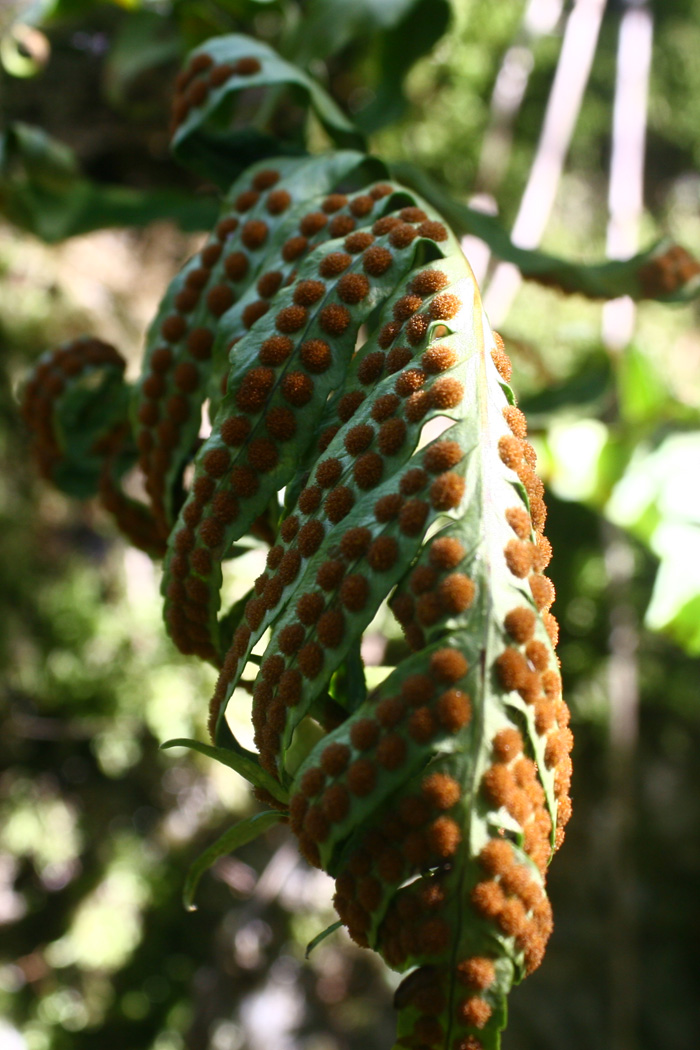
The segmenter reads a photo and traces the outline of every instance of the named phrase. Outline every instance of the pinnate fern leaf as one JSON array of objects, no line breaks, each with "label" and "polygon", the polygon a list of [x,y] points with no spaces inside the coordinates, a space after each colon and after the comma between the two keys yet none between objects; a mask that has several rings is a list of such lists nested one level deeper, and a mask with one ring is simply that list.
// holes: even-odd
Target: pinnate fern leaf
[{"label": "pinnate fern leaf", "polygon": [[[549,558],[542,493],[524,423],[508,386],[509,364],[499,340],[490,333],[471,272],[450,232],[430,210],[389,183],[361,195],[375,222],[317,247],[298,268],[292,283],[272,297],[270,310],[232,347],[227,388],[210,437],[197,454],[194,485],[172,538],[170,608],[180,610],[177,582],[197,579],[212,646],[220,576],[197,572],[198,551],[225,554],[283,484],[291,490],[263,573],[229,642],[212,706],[212,732],[225,726],[225,709],[258,641],[270,632],[254,686],[253,718],[261,764],[290,793],[289,820],[306,858],[335,876],[337,910],[358,943],[378,950],[392,967],[412,971],[398,994],[400,1045],[495,1046],[505,1017],[504,997],[512,983],[539,964],[552,923],[543,883],[547,865],[569,815],[570,738],[553,643],[556,625],[549,611],[554,591],[543,573]],[[349,658],[379,606],[395,586],[392,607],[414,652],[370,696],[331,698],[329,682]],[[296,736],[310,718],[328,730],[297,770],[287,764]],[[211,526],[225,507],[236,507],[220,531]],[[361,324],[368,334],[355,349]],[[275,434],[280,417],[288,429]]]},{"label": "pinnate fern leaf", "polygon": [[[210,240],[173,280],[147,337],[143,376],[130,392],[116,351],[53,375],[64,351],[40,364],[27,389],[25,412],[46,474],[83,495],[113,487],[138,455],[150,503],[139,508],[153,553],[165,552],[163,582],[166,626],[178,647],[210,661],[220,670],[209,717],[214,747],[184,741],[244,774],[272,811],[221,840],[192,869],[187,898],[210,859],[276,820],[286,818],[305,858],[335,878],[335,905],[352,938],[407,975],[397,991],[397,1048],[471,1050],[498,1047],[509,987],[539,965],[553,924],[544,885],[548,865],[570,815],[571,738],[557,660],[544,504],[526,424],[509,385],[510,363],[499,337],[490,331],[473,275],[456,239],[438,213],[362,154],[348,151],[317,158],[285,157],[260,161],[234,182]],[[237,84],[222,72],[224,51],[193,62],[180,87],[190,101],[179,117],[175,146],[206,152],[221,147],[217,122]],[[406,655],[377,688],[367,691],[361,654],[362,634],[386,600],[406,636]],[[221,612],[222,565],[250,534],[268,543],[267,565],[246,600]],[[233,738],[225,717],[241,686],[252,689],[256,753],[246,752]],[[214,422],[209,437],[199,438],[204,401]],[[114,394],[108,413],[98,407],[105,383]]]},{"label": "pinnate fern leaf", "polygon": [[132,410],[138,430],[136,436],[151,502],[164,538],[170,533],[182,500],[181,476],[200,431],[202,404],[210,397],[213,410],[219,401],[230,344],[253,325],[269,307],[269,301],[298,260],[328,233],[303,219],[309,212],[309,196],[324,195],[339,180],[361,176],[374,165],[363,155],[347,151],[322,159],[281,159],[275,169],[259,164],[245,173],[229,190],[216,227],[201,250],[189,261],[171,283],[147,335],[142,378],[135,389]]}]

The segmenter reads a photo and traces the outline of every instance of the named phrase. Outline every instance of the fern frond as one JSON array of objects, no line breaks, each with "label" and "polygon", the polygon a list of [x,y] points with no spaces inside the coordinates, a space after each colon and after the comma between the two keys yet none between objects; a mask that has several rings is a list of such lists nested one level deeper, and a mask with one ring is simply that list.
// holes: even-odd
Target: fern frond
[{"label": "fern frond", "polygon": [[[544,880],[570,812],[571,737],[555,651],[557,624],[550,612],[555,590],[544,573],[551,555],[535,455],[510,385],[510,364],[499,336],[490,331],[472,271],[442,217],[414,193],[387,179],[380,163],[350,150],[322,157],[267,157],[239,176],[203,249],[182,269],[169,287],[147,339],[143,376],[130,395],[116,351],[60,351],[40,364],[27,389],[26,412],[45,474],[80,495],[100,491],[117,515],[155,554],[167,547],[163,575],[166,625],[175,643],[219,667],[209,724],[215,746],[173,740],[218,758],[250,780],[271,811],[234,829],[195,864],[188,889],[216,855],[286,817],[307,859],[336,878],[336,910],[357,943],[378,951],[394,969],[407,974],[397,993],[398,1047],[417,1050],[496,1050],[510,986],[539,965],[553,924]],[[198,50],[181,79],[176,107],[175,150],[222,180],[235,160],[221,120],[248,82],[276,86],[293,83],[308,93],[329,130],[346,139],[350,133],[307,78],[262,46],[230,37]],[[367,693],[360,644],[364,633],[385,600],[401,625],[409,652],[377,689]],[[224,559],[235,559],[240,539],[251,532],[269,541],[266,567],[248,596],[220,613]],[[256,754],[239,746],[227,725],[227,708],[240,684],[252,689]],[[118,483],[138,453],[150,500],[150,510],[128,505]],[[211,434],[200,438],[204,402],[213,420]],[[134,438],[130,436],[127,401],[130,396]],[[59,370],[76,372],[70,387]]]},{"label": "fern frond", "polygon": [[113,346],[91,337],[82,337],[45,353],[29,375],[23,390],[22,415],[32,437],[32,451],[42,475],[67,495],[82,499],[97,496],[127,539],[134,545],[155,557],[161,557],[165,549],[150,508],[126,495],[121,486],[122,477],[135,464],[136,454],[128,419],[130,389],[124,381],[125,360]]},{"label": "fern frond", "polygon": [[[306,858],[336,876],[336,908],[356,942],[379,951],[394,969],[414,969],[399,991],[399,1045],[495,1047],[505,1020],[505,997],[512,983],[539,965],[551,928],[551,912],[544,890],[545,870],[570,814],[570,733],[552,641],[553,621],[548,612],[551,585],[542,574],[550,552],[542,534],[543,504],[523,421],[495,364],[506,365],[503,351],[490,334],[469,272],[460,283],[450,286],[463,305],[450,322],[456,333],[430,342],[431,357],[442,361],[446,346],[457,354],[447,374],[459,377],[466,393],[453,411],[456,422],[418,454],[429,498],[404,501],[394,482],[395,507],[424,504],[429,535],[401,579],[392,603],[414,651],[365,702],[320,742],[294,777],[290,805],[291,822]],[[382,587],[377,569],[365,564],[357,578]],[[279,750],[283,755],[290,728],[286,725]],[[375,397],[387,396],[381,383]]]}]

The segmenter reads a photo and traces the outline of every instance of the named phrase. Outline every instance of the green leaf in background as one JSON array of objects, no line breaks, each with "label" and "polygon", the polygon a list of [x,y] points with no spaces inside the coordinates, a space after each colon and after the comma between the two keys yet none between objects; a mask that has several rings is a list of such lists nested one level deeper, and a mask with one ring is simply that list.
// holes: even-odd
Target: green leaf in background
[{"label": "green leaf in background", "polygon": [[697,477],[700,460],[700,434],[697,430],[653,435],[637,449],[630,439],[621,440],[615,431],[594,419],[556,422],[550,426],[546,443],[549,485],[560,498],[581,502],[595,507],[617,526],[626,530],[645,545],[659,560],[651,598],[645,614],[645,627],[666,634],[691,655],[700,653],[700,626],[697,613],[700,605],[700,500],[697,487],[690,480]]},{"label": "green leaf in background", "polygon": [[264,811],[241,821],[228,830],[197,858],[188,871],[183,888],[183,902],[186,909],[190,911],[196,910],[194,903],[194,897],[200,878],[218,859],[231,853],[255,839],[282,820],[284,815],[277,811]]},{"label": "green leaf in background", "polygon": [[182,46],[172,22],[155,11],[138,10],[122,21],[118,27],[106,59],[105,76],[106,95],[111,104],[119,106],[124,104],[131,86],[141,74],[179,59]]},{"label": "green leaf in background", "polygon": [[[680,606],[676,604],[672,624],[672,628],[669,632],[680,645],[689,653],[693,655],[700,654],[700,593],[696,595]],[[650,606],[647,617],[648,622],[652,622],[652,616],[657,611]],[[659,583],[659,593],[664,593],[661,585]],[[695,557],[698,556],[696,541]]]},{"label": "green leaf in background", "polygon": [[674,400],[666,382],[643,351],[633,343],[626,348],[619,358],[617,370],[617,388],[619,409],[622,419],[632,426],[648,425],[655,426],[661,421],[676,418],[681,414],[687,414],[691,411]]},{"label": "green leaf in background", "polygon": [[197,198],[172,190],[139,191],[124,187],[93,183],[80,175],[76,159],[71,150],[39,129],[22,123],[14,123],[0,137],[0,214],[19,227],[50,243],[111,226],[141,226],[157,220],[172,220],[188,233],[211,226],[218,212],[218,203],[211,199]]},{"label": "green leaf in background", "polygon": [[[302,61],[315,57],[323,57],[336,53],[353,41],[370,34],[400,29],[404,30],[413,11],[420,4],[420,0],[361,0],[349,4],[344,0],[310,0],[299,31],[296,47],[297,57]],[[433,6],[437,10],[443,7],[442,0],[438,0]]]},{"label": "green leaf in background", "polygon": [[520,406],[527,416],[532,428],[537,429],[545,427],[554,413],[565,412],[578,416],[601,416],[611,405],[614,398],[613,376],[609,354],[601,350],[594,350],[574,373],[561,382],[548,385],[534,394],[521,399]]},{"label": "green leaf in background", "polygon": [[362,0],[350,4],[343,0],[312,0],[305,13],[291,50],[301,65],[314,58],[324,58],[336,54],[350,44],[371,41],[375,67],[378,73],[378,80],[369,102],[356,116],[357,122],[367,134],[400,117],[406,105],[402,89],[404,77],[412,65],[432,48],[445,32],[449,23],[450,7],[447,0]]},{"label": "green leaf in background", "polygon": [[683,248],[665,239],[629,259],[595,264],[579,264],[536,250],[523,249],[515,246],[498,218],[477,210],[457,201],[446,193],[435,180],[411,164],[400,163],[391,165],[393,175],[421,194],[443,214],[458,235],[473,235],[484,241],[498,258],[514,264],[524,277],[569,294],[575,293],[594,299],[611,299],[627,295],[635,300],[656,299],[665,302],[688,302],[700,296],[700,263]]},{"label": "green leaf in background", "polygon": [[38,0],[32,7],[39,12],[42,20],[77,17],[86,15],[91,11],[98,9],[105,4],[109,4],[133,11],[149,3],[149,0]]},{"label": "green leaf in background", "polygon": [[333,142],[340,146],[363,149],[364,141],[362,135],[319,84],[296,66],[284,60],[270,46],[246,36],[234,34],[211,39],[194,52],[180,82],[173,109],[174,132],[172,142],[173,154],[181,162],[226,188],[241,170],[256,160],[286,152],[299,154],[305,151],[303,127],[284,114],[275,122],[275,116],[279,102],[300,102],[303,108],[309,107]]},{"label": "green leaf in background", "polygon": [[[51,26],[69,20],[88,19],[93,15],[106,7],[119,7],[129,14],[149,6],[163,7],[156,0],[8,0],[3,0],[0,4],[0,30],[4,17],[13,20],[15,25],[28,26]],[[3,4],[11,9],[7,15],[3,10]]]},{"label": "green leaf in background", "polygon": [[700,653],[700,623],[697,612],[700,601],[700,492],[697,481],[700,458],[700,432],[671,434],[654,447],[640,447],[634,455],[627,470],[615,488],[605,510],[607,516],[616,524],[630,531],[650,547],[660,560],[651,600],[644,619],[648,628],[666,633],[691,654]]},{"label": "green leaf in background", "polygon": [[307,946],[305,952],[305,959],[308,959],[313,950],[329,936],[343,926],[342,920],[338,920],[330,925],[310,941]]},{"label": "green leaf in background", "polygon": [[67,189],[79,176],[78,162],[70,148],[45,134],[42,130],[23,123],[15,123],[6,130],[0,139],[0,173],[4,179],[23,177],[29,182],[36,185],[45,191],[58,194]]},{"label": "green leaf in background", "polygon": [[367,134],[377,130],[398,119],[405,111],[407,102],[403,90],[403,82],[408,72],[417,60],[430,51],[447,30],[450,16],[450,7],[446,0],[414,0],[400,23],[387,28],[378,40],[376,64],[380,72],[380,78],[371,101],[354,116],[358,124]]}]

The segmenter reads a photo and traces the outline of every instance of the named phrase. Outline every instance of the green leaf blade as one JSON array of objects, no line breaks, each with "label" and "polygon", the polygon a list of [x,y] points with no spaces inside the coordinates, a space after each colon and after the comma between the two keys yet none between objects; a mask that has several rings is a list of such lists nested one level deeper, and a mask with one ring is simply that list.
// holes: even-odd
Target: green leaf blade
[{"label": "green leaf blade", "polygon": [[330,925],[310,941],[306,947],[304,957],[307,961],[312,952],[320,943],[339,929],[344,924],[339,920]]},{"label": "green leaf blade", "polygon": [[238,823],[228,830],[197,858],[188,871],[183,888],[183,903],[186,910],[191,911],[196,910],[194,899],[201,876],[218,860],[257,838],[283,819],[283,815],[276,811],[266,811],[254,815]]}]

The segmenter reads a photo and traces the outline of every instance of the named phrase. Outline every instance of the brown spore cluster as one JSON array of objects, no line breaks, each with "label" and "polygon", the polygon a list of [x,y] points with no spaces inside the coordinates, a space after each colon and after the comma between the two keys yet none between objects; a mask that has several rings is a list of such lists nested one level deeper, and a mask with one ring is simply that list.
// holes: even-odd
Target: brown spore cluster
[{"label": "brown spore cluster", "polygon": [[[328,527],[340,526],[358,500],[378,486],[385,475],[384,459],[399,453],[406,441],[407,424],[396,416],[377,429],[370,424],[347,428],[343,449],[354,458],[350,471],[340,478],[344,467],[336,457],[325,458],[317,467],[313,481],[299,495],[298,511],[309,518],[289,540],[289,549],[305,559],[314,556]],[[269,399],[278,382],[275,367],[286,369],[278,386],[289,409],[301,409],[313,395],[314,377],[333,356],[333,340],[343,335],[345,327],[325,306],[320,315],[324,339],[306,339],[300,314],[299,326],[284,307],[278,335],[262,342],[259,358],[267,363],[252,367],[231,396],[241,414],[229,417],[221,432],[235,419],[237,433],[247,432],[243,419],[266,410],[277,413],[279,406],[269,407]],[[286,656],[303,681],[316,679],[328,665],[327,654],[343,641],[346,615],[361,612],[369,599],[369,587],[361,572],[352,572],[352,560],[361,556],[371,573],[386,574],[398,563],[400,546],[394,535],[373,535],[361,551],[350,553],[350,542],[344,536],[340,558],[330,558],[319,567],[315,583],[328,605],[339,601],[341,606],[332,632],[325,621],[296,625],[293,646],[285,634]],[[397,515],[382,517],[387,498],[377,501],[376,523],[399,531],[400,536],[419,538],[431,512],[457,507],[465,484],[457,469],[462,455],[456,442],[441,442],[429,451],[425,470],[416,467],[405,472],[399,483]],[[373,277],[373,265],[366,267],[367,247],[359,253],[364,273],[351,270],[352,252],[331,251],[320,258],[316,277],[304,279],[295,286],[293,309],[308,310],[302,303],[322,304],[333,289],[352,307],[365,299]],[[257,741],[266,769],[275,769],[282,735],[269,724],[265,713],[275,701],[267,699],[269,690],[261,689],[253,707]],[[211,705],[216,713],[241,667],[245,647],[239,634],[228,653]],[[271,576],[259,598],[271,613],[297,575],[282,578],[283,566]],[[441,274],[430,279],[420,275],[418,285],[431,295],[445,287],[448,279]],[[256,492],[257,476],[269,461],[263,456],[248,477]],[[224,532],[211,531],[210,548],[224,541]],[[289,370],[290,358],[306,366],[304,370]],[[434,369],[429,381],[439,389],[440,375]],[[356,248],[354,233],[345,239],[345,247]],[[246,615],[248,627],[259,633],[262,621],[253,624]],[[302,339],[298,359],[295,352],[294,335]],[[286,431],[293,436],[295,428],[292,416]],[[409,386],[403,394],[409,400],[416,386]],[[247,495],[239,486],[235,493],[239,501]],[[350,310],[342,304],[343,318]],[[257,423],[250,419],[250,433]],[[366,395],[358,391],[360,404]]]},{"label": "brown spore cluster", "polygon": [[[114,347],[96,338],[84,337],[75,340],[44,355],[33,371],[23,390],[21,409],[22,417],[32,436],[32,453],[42,474],[47,480],[51,480],[55,469],[65,456],[55,429],[54,416],[59,400],[75,379],[90,370],[109,368],[122,377],[127,363]],[[108,433],[101,438],[106,445],[111,441]]]},{"label": "brown spore cluster", "polygon": [[[391,965],[400,968],[416,963],[420,966],[403,981],[396,993],[395,1006],[406,1012],[398,1045],[444,1047],[447,1030],[453,1032],[450,1046],[481,1050],[481,1034],[500,1006],[501,995],[497,986],[497,953],[490,955],[471,947],[468,931],[454,946],[454,895],[465,891],[448,867],[423,874],[414,882],[398,891],[389,903],[379,929],[378,946]],[[551,927],[551,910],[539,883],[529,868],[520,862],[508,841],[500,839],[487,842],[478,859],[476,882],[468,893],[469,903],[483,919],[496,926],[500,934],[513,938],[516,950],[523,953],[528,972],[539,964]]]},{"label": "brown spore cluster", "polygon": [[[449,282],[447,276],[436,270],[427,270],[419,273],[409,284],[412,294],[402,296],[395,303],[393,309],[394,319],[386,323],[379,334],[379,350],[373,350],[358,357],[357,380],[361,387],[374,387],[384,376],[398,373],[411,363],[417,351],[415,339],[413,346],[401,345],[398,341],[404,326],[423,302],[423,297],[433,294]],[[396,382],[399,395],[387,394],[378,399],[372,415],[378,421],[384,421],[394,414],[402,399],[406,399],[406,417],[410,422],[419,423],[430,409],[439,407],[440,400],[439,385],[432,401],[427,392],[419,393],[428,372],[438,373],[456,364],[455,352],[446,351],[441,354],[437,345],[426,352],[428,367],[423,370],[413,368],[398,376]],[[340,419],[344,422],[350,419],[367,395],[361,388],[344,394],[337,406]],[[363,264],[366,271],[380,274],[389,268],[391,253],[383,248],[374,254],[365,254]],[[379,237],[394,228],[399,220],[392,216],[387,216],[375,222],[373,229]],[[427,323],[421,333],[421,340],[427,331]],[[348,238],[345,246],[350,247]]]},{"label": "brown spore cluster", "polygon": [[[279,180],[279,173],[271,169],[261,169],[252,177],[249,188],[238,195],[230,212],[220,219],[210,240],[190,263],[179,291],[173,295],[171,311],[163,318],[158,331],[159,343],[153,348],[142,384],[140,402],[137,412],[139,427],[137,441],[148,494],[163,536],[167,538],[171,524],[167,495],[171,485],[171,472],[179,465],[180,446],[198,427],[205,385],[209,375],[218,319],[239,299],[241,282],[245,281],[255,264],[251,254],[261,248],[267,236],[268,224],[265,220],[247,218],[246,213],[260,201],[261,207],[265,202],[264,192]],[[251,324],[268,309],[268,304],[263,297],[261,307],[250,303],[243,322]],[[271,292],[274,279],[272,273],[261,277],[263,291]]]},{"label": "brown spore cluster", "polygon": [[[287,588],[298,579],[303,564],[315,555],[331,532],[336,540],[332,554],[320,563],[310,588],[298,595],[292,620],[278,633],[277,646],[286,671],[293,672],[294,690],[290,688],[291,677],[254,690],[253,719],[262,765],[275,772],[283,726],[277,727],[281,684],[285,684],[284,707],[296,707],[302,700],[306,681],[315,689],[317,679],[346,638],[348,630],[357,630],[349,621],[355,614],[365,614],[372,593],[371,577],[391,572],[399,561],[399,542],[396,536],[365,527],[342,528],[342,522],[367,480],[355,478],[356,490],[343,483],[341,460],[330,456],[320,462],[309,485],[300,493],[295,513],[282,524],[280,542],[268,555],[268,570],[256,588],[256,599],[245,608],[246,625],[236,633],[217,684],[212,711],[217,711],[244,657],[251,635],[243,641],[245,631],[261,632],[266,614],[274,615]],[[399,491],[400,511],[387,524],[402,536],[412,537],[416,534],[415,519],[422,527],[428,515],[428,503],[417,499],[406,499]],[[468,703],[457,690],[439,703],[444,725],[459,725]],[[410,730],[415,740],[428,740],[437,725],[433,716],[422,710],[413,715]],[[420,469],[417,489],[414,468],[408,468],[399,484],[410,494],[430,485],[430,476]],[[350,446],[358,449],[356,464],[364,459],[360,449],[373,434],[351,427],[347,434]],[[391,744],[384,744],[382,752],[391,762]],[[377,530],[386,524],[375,512]],[[379,497],[382,510],[387,497]]]},{"label": "brown spore cluster", "polygon": [[531,972],[540,965],[552,927],[551,908],[540,881],[529,866],[521,862],[512,846],[506,839],[495,838],[488,841],[479,854],[480,877],[471,890],[470,898],[473,907],[482,918],[494,923],[506,936],[513,937],[518,950],[523,952],[527,972]]},{"label": "brown spore cluster", "polygon": [[[400,968],[417,962],[420,966],[403,981],[396,993],[395,1006],[406,1012],[408,1032],[397,1043],[411,1048],[419,1045],[445,1046],[446,1029],[452,1030],[453,1046],[479,1050],[483,1047],[481,1034],[499,1008],[501,996],[497,986],[498,955],[485,953],[482,938],[480,950],[475,951],[467,931],[454,946],[454,910],[448,908],[456,893],[464,894],[464,889],[448,868],[437,869],[398,891],[390,901],[379,927],[378,946],[390,964]],[[480,851],[467,894],[468,906],[483,920],[494,926],[500,935],[512,939],[516,952],[522,953],[527,973],[539,966],[552,928],[551,908],[538,878],[505,838],[489,839]],[[348,880],[342,887],[344,893],[351,887]]]},{"label": "brown spore cluster", "polygon": [[[100,480],[101,499],[144,546],[169,537],[165,584],[167,621],[175,643],[221,669],[210,711],[212,737],[229,694],[238,682],[252,693],[255,739],[263,768],[279,780],[291,731],[309,712],[328,734],[293,781],[288,818],[306,859],[337,874],[335,904],[356,943],[378,948],[392,967],[418,967],[396,992],[402,1016],[399,1044],[410,1050],[479,1050],[500,1004],[497,975],[503,951],[454,937],[455,893],[485,922],[535,969],[552,926],[543,884],[553,836],[559,845],[570,813],[571,738],[555,655],[556,622],[549,612],[555,591],[544,573],[552,552],[543,532],[545,511],[524,415],[508,404],[497,452],[514,488],[500,566],[510,577],[514,602],[502,612],[496,660],[470,672],[460,635],[476,602],[488,596],[463,523],[451,523],[420,544],[440,515],[457,516],[465,500],[465,447],[460,424],[414,453],[421,427],[429,416],[460,414],[468,372],[460,358],[461,299],[439,261],[410,272],[419,237],[443,244],[449,232],[419,207],[404,206],[382,215],[395,188],[380,184],[353,194],[330,192],[291,217],[294,197],[273,168],[259,168],[233,195],[210,240],[188,265],[162,312],[139,392],[137,441],[155,519],[129,505],[109,471]],[[383,596],[399,580],[391,606],[415,655],[350,716],[323,691]],[[224,656],[219,649],[217,614],[222,561],[234,539],[246,531],[269,538],[269,553]],[[220,89],[260,71],[257,58],[219,65],[201,52],[178,79],[178,125]],[[245,369],[236,364],[220,386],[224,405],[211,438],[199,446],[196,435],[220,320],[227,314],[227,353],[244,337]],[[504,700],[501,725],[481,747],[478,779],[467,794],[458,733],[471,740],[482,730],[471,700],[483,672]],[[255,516],[318,425],[318,442],[296,503],[278,526]],[[28,402],[60,396],[64,378],[82,367],[72,352],[46,370],[44,389],[30,388]],[[468,817],[474,806],[502,822],[490,821],[478,859],[469,856]],[[182,466],[197,452],[195,476],[174,529],[171,520]],[[376,335],[352,357],[357,329],[388,296]],[[272,640],[251,680],[251,649],[272,623]],[[512,368],[498,336],[491,357],[504,384]],[[44,426],[45,462],[62,450]],[[103,442],[107,463],[120,448],[115,434]],[[547,806],[550,783],[556,799],[556,814]]]},{"label": "brown spore cluster", "polygon": [[[483,1050],[483,1043],[475,1031],[480,1032],[492,1016],[493,1011],[489,998],[484,996],[496,982],[496,972],[493,961],[488,957],[473,955],[462,959],[455,967],[423,965],[404,979],[395,996],[395,1005],[400,1009],[412,1008],[413,1016],[408,1032],[397,1039],[398,1045],[408,1048],[422,1047],[439,1048],[448,1046],[453,1050]],[[458,1004],[454,1017],[449,1017],[446,990],[451,985],[458,990]],[[446,1042],[448,1029],[452,1031],[451,1042]]]},{"label": "brown spore cluster", "polygon": [[[453,735],[468,724],[472,713],[468,695],[462,688],[469,667],[462,654],[451,648],[441,648],[429,655],[429,674],[408,674],[395,687],[396,691],[377,696],[343,726],[341,739],[331,740],[320,753],[316,765],[309,766],[298,780],[290,805],[290,824],[299,838],[301,851],[314,865],[327,858],[337,837],[342,837],[367,798],[378,792],[379,803],[389,799],[397,777],[409,775],[419,751],[445,735]],[[456,812],[462,794],[457,780],[448,773],[435,771],[423,777],[416,795],[404,793],[386,808],[382,820],[372,827],[347,863],[346,870],[337,881],[335,903],[339,913],[356,942],[367,945],[374,912],[394,893],[403,879],[426,866],[447,862],[456,853],[462,836]]]},{"label": "brown spore cluster", "polygon": [[[430,296],[425,315],[428,319],[441,290],[449,285],[449,278],[438,269],[420,271],[408,283],[409,292],[394,301],[392,309],[393,320],[386,322],[379,332],[379,350],[370,346],[357,356],[355,367],[357,387],[346,391],[335,405],[341,423],[348,423],[369,396],[372,400],[371,417],[379,426],[373,435],[374,447],[370,449],[369,435],[370,429],[366,423],[353,430],[347,439],[346,450],[361,459],[355,465],[355,477],[361,487],[372,488],[381,478],[379,455],[385,457],[401,455],[406,446],[410,427],[419,427],[429,412],[437,413],[457,408],[464,397],[464,385],[455,375],[441,375],[459,363],[458,353],[439,338],[423,351],[422,342],[428,331],[427,322],[416,345],[407,345],[401,341],[405,326]],[[435,509],[449,510],[459,501],[461,481],[446,476],[437,479],[429,496]],[[395,216],[387,216],[375,222],[373,229],[379,235],[396,228]],[[407,526],[418,532],[422,525],[417,507],[413,511],[406,509],[404,516]],[[319,441],[319,451],[325,451],[337,431],[332,428],[323,432]],[[390,390],[375,396],[376,387],[392,374],[395,378]],[[446,474],[446,469],[433,458],[431,472]],[[454,308],[459,309],[457,296],[447,296]]]},{"label": "brown spore cluster", "polygon": [[[410,1048],[421,1046],[435,1048],[449,1046],[457,1050],[484,1050],[479,1034],[492,1017],[497,1000],[495,993],[496,971],[493,959],[482,955],[468,955],[449,965],[426,962],[404,979],[395,996],[396,1008],[411,1011],[408,1031],[397,1039],[398,1045]],[[434,902],[446,893],[438,879],[423,880],[420,891],[401,891],[400,904],[390,917],[396,929],[419,920],[428,903],[434,909],[439,906]],[[429,930],[427,940],[434,951],[444,939],[446,930],[451,933],[450,926],[436,916],[433,920],[423,918],[423,927]],[[431,959],[431,952],[422,951],[421,939],[415,930],[410,934],[404,934],[404,940],[412,942],[413,956],[422,959]],[[452,1031],[452,1042],[446,1043],[447,1031]],[[449,1004],[446,990],[451,988],[453,992]]]},{"label": "brown spore cluster", "polygon": [[[55,428],[61,398],[70,391],[71,385],[88,373],[111,371],[122,381],[126,363],[115,347],[98,339],[88,337],[77,339],[45,355],[34,370],[24,389],[21,408],[22,416],[32,436],[32,453],[42,475],[48,480],[55,481],[55,473],[71,456],[70,447],[64,448]],[[155,557],[163,556],[165,545],[150,510],[144,505],[126,496],[118,479],[119,458],[130,443],[130,428],[124,419],[106,425],[102,432],[96,432],[90,452],[96,463],[98,496],[103,507],[113,516],[120,531],[134,545]]]},{"label": "brown spore cluster", "polygon": [[[333,553],[319,565],[314,581],[316,589],[303,593],[297,603],[293,634],[286,626],[278,641],[285,657],[294,660],[303,678],[314,679],[324,665],[325,656],[343,643],[348,628],[347,617],[364,611],[370,596],[372,574],[387,574],[398,563],[400,546],[397,536],[379,529],[387,526],[401,537],[418,537],[427,520],[431,503],[418,497],[422,489],[430,491],[431,477],[451,476],[463,453],[456,442],[437,442],[426,452],[428,471],[410,466],[399,479],[396,506],[385,513],[392,496],[383,495],[375,504],[376,528],[354,527],[339,531]],[[283,538],[290,544],[285,559],[296,551],[304,558],[313,557],[332,528],[341,524],[361,493],[377,484],[382,474],[382,455],[366,451],[377,434],[369,423],[347,428],[343,447],[353,457],[352,478],[356,489],[348,486],[340,459],[332,456],[321,460],[310,483],[299,496],[294,527],[283,527]],[[443,599],[452,606],[471,600],[472,588],[468,578],[456,577],[442,587]],[[416,714],[411,725],[415,737],[429,738],[433,729],[433,718],[422,711]],[[277,601],[293,578],[278,580],[285,566],[281,562],[276,575],[266,580],[263,601],[272,585]],[[447,697],[445,717],[450,724],[459,719],[460,697]],[[270,734],[261,733],[261,744],[267,764],[274,763]]]},{"label": "brown spore cluster", "polygon": [[690,281],[697,279],[700,274],[700,262],[680,245],[672,245],[660,253],[656,254],[639,268],[637,276],[642,293],[645,297],[652,298],[670,296],[684,288]]},{"label": "brown spore cluster", "polygon": [[434,536],[422,553],[419,561],[391,602],[391,609],[402,628],[407,642],[414,651],[422,649],[434,632],[442,629],[448,620],[465,615],[474,603],[476,584],[465,570],[464,563],[467,557],[467,551],[461,538],[449,527]]},{"label": "brown spore cluster", "polygon": [[[529,505],[529,514],[523,503],[507,509],[505,518],[513,534],[504,547],[504,560],[509,571],[517,580],[528,581],[533,604],[517,605],[505,615],[504,636],[508,644],[495,663],[496,676],[503,689],[516,692],[532,710],[536,732],[543,738],[546,768],[554,772],[554,791],[557,802],[555,846],[559,847],[564,837],[564,828],[571,815],[570,787],[572,735],[568,727],[569,711],[561,696],[561,682],[554,650],[558,637],[558,625],[550,610],[554,597],[554,585],[544,573],[551,557],[551,547],[543,532],[546,512],[543,500],[543,486],[535,471],[535,453],[526,439],[527,430],[524,417],[513,405],[504,410],[505,420],[511,432],[501,437],[498,443],[499,456],[505,466],[514,472],[525,489]],[[543,874],[549,857],[550,821],[543,804],[527,815],[524,847]],[[495,766],[491,774],[493,792],[510,803],[505,806],[514,817],[513,806],[523,815],[527,813],[521,795],[516,792],[505,769]],[[550,644],[537,636],[536,609],[542,619]]]},{"label": "brown spore cluster", "polygon": [[211,56],[203,51],[193,56],[187,66],[176,77],[171,120],[171,135],[175,134],[181,124],[185,122],[192,110],[200,109],[213,96],[218,99],[220,91],[231,82],[238,86],[243,87],[248,79],[261,71],[262,65],[260,59],[254,56],[245,56],[232,63],[226,62],[216,64]]}]

